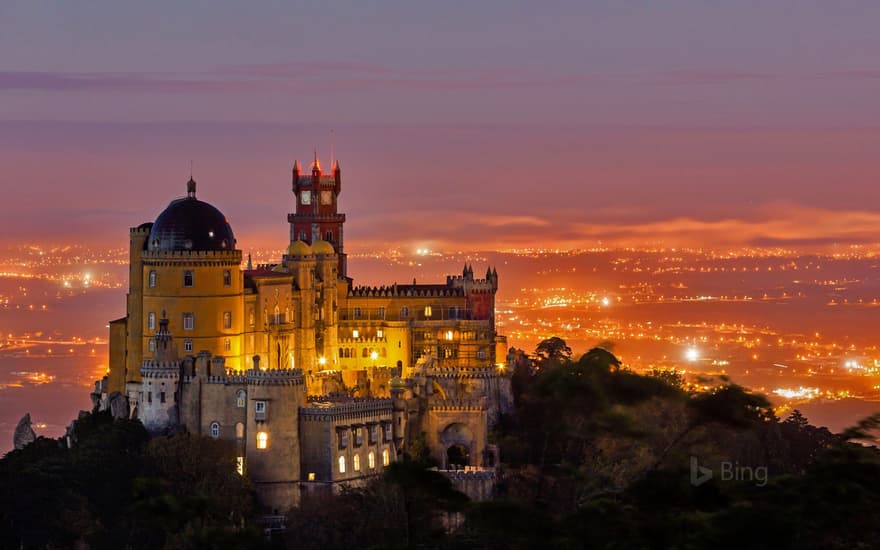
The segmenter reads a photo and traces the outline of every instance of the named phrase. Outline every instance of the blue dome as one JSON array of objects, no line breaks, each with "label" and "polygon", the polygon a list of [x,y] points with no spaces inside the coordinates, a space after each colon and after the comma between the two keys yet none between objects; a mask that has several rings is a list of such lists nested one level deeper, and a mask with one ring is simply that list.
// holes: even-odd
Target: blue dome
[{"label": "blue dome", "polygon": [[157,218],[151,229],[147,245],[148,251],[216,251],[233,250],[236,243],[233,232],[224,214],[212,205],[195,198],[195,182],[191,181],[191,191],[186,198],[174,200]]}]

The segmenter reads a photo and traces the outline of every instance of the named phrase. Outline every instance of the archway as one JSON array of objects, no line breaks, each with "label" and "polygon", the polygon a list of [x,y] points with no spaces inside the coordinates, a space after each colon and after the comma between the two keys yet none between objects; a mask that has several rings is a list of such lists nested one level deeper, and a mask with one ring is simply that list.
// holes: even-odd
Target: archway
[{"label": "archway", "polygon": [[448,447],[447,452],[447,464],[450,469],[461,468],[469,465],[469,450],[465,445],[459,444]]}]

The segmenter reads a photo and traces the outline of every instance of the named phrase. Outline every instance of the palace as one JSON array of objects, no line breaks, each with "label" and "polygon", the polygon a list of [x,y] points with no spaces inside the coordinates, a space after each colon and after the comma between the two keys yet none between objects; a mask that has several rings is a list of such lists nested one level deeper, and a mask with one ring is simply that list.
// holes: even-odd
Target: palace
[{"label": "palace", "polygon": [[345,215],[337,210],[343,179],[338,161],[326,175],[316,155],[308,173],[296,161],[291,172],[295,212],[288,215],[291,241],[277,264],[252,266],[249,256],[245,265],[228,219],[215,207],[196,198],[196,181],[187,182],[187,196],[174,200],[154,221],[130,229],[130,266],[126,316],[110,322],[110,360],[108,376],[97,383],[92,398],[97,409],[140,420],[154,434],[183,430],[229,441],[236,448],[239,473],[247,474],[256,486],[259,501],[266,510],[285,510],[298,504],[304,495],[363,481],[402,456],[409,444],[419,438],[455,483],[472,494],[484,495],[486,484],[473,481],[493,478],[498,451],[486,441],[489,429],[511,405],[506,339],[495,331],[494,304],[499,274],[488,268],[484,278],[476,278],[470,265],[441,284],[392,284],[376,287],[357,286],[348,274],[343,234]]}]

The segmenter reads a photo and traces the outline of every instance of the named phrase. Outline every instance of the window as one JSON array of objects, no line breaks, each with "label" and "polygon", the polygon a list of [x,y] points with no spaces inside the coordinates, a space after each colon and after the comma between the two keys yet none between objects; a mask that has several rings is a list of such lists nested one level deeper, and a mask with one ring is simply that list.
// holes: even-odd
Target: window
[{"label": "window", "polygon": [[450,330],[445,332],[445,339],[448,340],[453,340],[454,335],[453,331]]},{"label": "window", "polygon": [[246,394],[245,390],[239,390],[236,395],[236,406],[239,408],[244,408],[246,405]]},{"label": "window", "polygon": [[232,328],[232,313],[228,311],[224,312],[223,313],[222,319],[223,327],[223,328],[228,330]]},{"label": "window", "polygon": [[390,462],[390,456],[389,452],[387,449],[383,450],[382,455],[383,466],[388,466]]},{"label": "window", "polygon": [[400,318],[404,318],[408,317],[409,313],[409,309],[408,306],[402,306],[400,310]]},{"label": "window", "polygon": [[309,472],[308,475],[308,481],[315,481],[316,477],[316,474],[313,472]]},{"label": "window", "polygon": [[149,288],[154,288],[156,287],[157,275],[155,270],[150,270],[148,276],[148,284]]},{"label": "window", "polygon": [[486,350],[481,348],[477,352],[477,358],[481,360],[487,359],[486,358]]},{"label": "window", "polygon": [[160,403],[165,403],[166,401],[166,392],[162,391],[161,393],[160,391]]},{"label": "window", "polygon": [[371,469],[375,469],[375,453],[371,451],[368,455],[368,467]]},{"label": "window", "polygon": [[459,309],[457,306],[453,306],[449,308],[449,318],[452,319],[458,319],[459,315]]},{"label": "window", "polygon": [[385,317],[385,307],[379,307],[377,311],[377,318],[380,319],[384,319]]},{"label": "window", "polygon": [[154,352],[155,350],[155,340],[151,338],[148,342],[148,348],[149,352]]},{"label": "window", "polygon": [[338,459],[338,466],[339,472],[340,474],[344,474],[346,470],[346,464],[345,457],[341,455]]},{"label": "window", "polygon": [[152,403],[152,392],[148,392],[147,397],[147,401],[148,403]]},{"label": "window", "polygon": [[332,231],[329,231],[325,232],[325,240],[329,242],[332,242],[333,240],[333,235]]},{"label": "window", "polygon": [[223,283],[225,287],[230,287],[232,283],[232,279],[231,272],[230,270],[224,270],[223,275]]},{"label": "window", "polygon": [[363,348],[362,351],[362,357],[366,358],[367,356],[368,358],[369,350],[368,348],[367,348]]},{"label": "window", "polygon": [[187,352],[192,352],[193,350],[193,344],[192,340],[185,340],[184,343],[184,350]]},{"label": "window", "polygon": [[360,471],[360,456],[356,453],[353,458],[353,467],[354,471]]},{"label": "window", "polygon": [[215,439],[219,438],[220,434],[220,426],[218,422],[212,422],[210,426],[210,431],[211,437]]},{"label": "window", "polygon": [[306,232],[304,231],[300,231],[299,234],[299,240],[304,241],[306,241]]},{"label": "window", "polygon": [[249,326],[254,326],[255,324],[255,311],[254,306],[250,306],[248,310],[248,322]]},{"label": "window", "polygon": [[424,315],[427,319],[428,318],[432,316],[432,307],[430,306],[425,306],[424,311]]},{"label": "window", "polygon": [[244,439],[244,432],[245,428],[243,423],[240,422],[236,424],[235,429],[236,439],[240,440]]},{"label": "window", "polygon": [[268,445],[268,433],[264,431],[257,432],[257,444],[256,442],[257,449],[266,449]]},{"label": "window", "polygon": [[184,272],[183,287],[193,287],[194,279],[193,275],[193,271],[189,270],[185,270]]},{"label": "window", "polygon": [[392,424],[387,422],[384,426],[384,439],[386,443],[391,441],[392,437]]},{"label": "window", "polygon": [[227,338],[225,339],[224,340],[224,351],[226,352],[230,352],[231,350],[231,339]]},{"label": "window", "polygon": [[244,457],[240,456],[236,457],[236,471],[239,475],[243,475],[244,473]]},{"label": "window", "polygon": [[255,420],[266,420],[266,401],[255,401]]},{"label": "window", "polygon": [[[377,338],[382,338],[384,337],[384,333],[383,329],[378,329],[377,332]],[[384,314],[383,312],[383,316],[384,318]]]},{"label": "window", "polygon": [[377,442],[378,434],[378,425],[372,425],[368,427],[368,435],[370,444],[374,444]]},{"label": "window", "polygon": [[359,331],[356,329],[352,331],[352,338],[359,338]]},{"label": "window", "polygon": [[355,442],[354,440],[355,447],[360,447],[363,443],[363,428],[361,427],[356,427],[354,431],[355,435]]},{"label": "window", "polygon": [[348,445],[348,430],[344,429],[338,432],[338,444],[340,449],[345,449]]},{"label": "window", "polygon": [[183,326],[184,330],[194,330],[194,314],[191,312],[187,312],[183,314]]},{"label": "window", "polygon": [[360,319],[361,317],[361,308],[359,307],[355,307],[353,311],[353,318],[356,319]]},{"label": "window", "polygon": [[156,322],[156,317],[155,312],[149,312],[148,315],[148,320],[147,324],[149,330],[155,330]]}]

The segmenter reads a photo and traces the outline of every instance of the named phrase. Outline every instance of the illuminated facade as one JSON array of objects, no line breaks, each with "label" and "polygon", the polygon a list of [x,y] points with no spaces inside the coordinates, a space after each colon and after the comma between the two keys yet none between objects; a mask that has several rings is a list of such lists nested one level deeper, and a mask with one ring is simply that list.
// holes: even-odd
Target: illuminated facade
[{"label": "illuminated facade", "polygon": [[129,415],[141,419],[148,429],[157,433],[181,428],[234,442],[239,454],[239,469],[253,479],[264,506],[281,510],[299,502],[300,493],[352,482],[376,473],[399,456],[411,438],[422,433],[442,467],[478,469],[495,463],[494,451],[486,442],[488,428],[510,405],[509,379],[505,367],[506,340],[495,332],[494,299],[498,284],[497,272],[488,269],[484,278],[476,278],[470,265],[441,284],[394,284],[377,287],[356,286],[348,275],[343,232],[345,217],[337,208],[342,182],[338,161],[325,176],[316,157],[306,174],[295,161],[291,177],[296,211],[288,215],[290,242],[278,264],[242,267],[242,257],[227,219],[218,209],[197,199],[195,181],[187,182],[187,196],[173,201],[155,220],[130,230],[130,278],[126,317],[110,323],[110,369],[94,396],[97,407],[116,410],[110,403],[125,399]]}]

